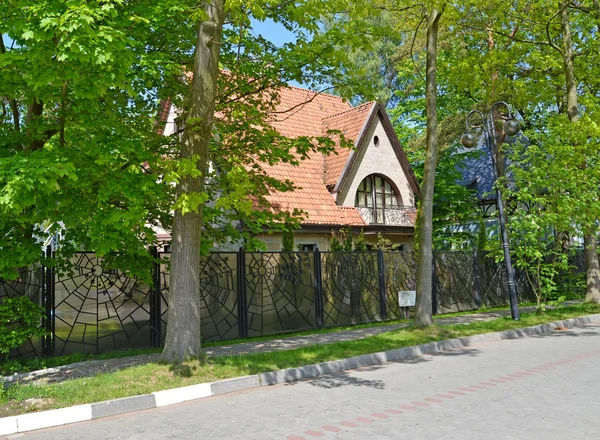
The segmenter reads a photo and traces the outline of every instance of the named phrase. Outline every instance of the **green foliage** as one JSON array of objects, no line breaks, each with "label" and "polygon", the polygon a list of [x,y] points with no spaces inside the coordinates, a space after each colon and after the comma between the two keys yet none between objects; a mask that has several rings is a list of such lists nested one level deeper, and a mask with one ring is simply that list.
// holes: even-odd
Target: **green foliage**
[{"label": "green foliage", "polygon": [[347,230],[340,230],[340,233],[343,233],[344,238],[343,241],[343,250],[346,252],[351,252],[353,249],[353,235],[350,229],[345,229]]},{"label": "green foliage", "polygon": [[367,248],[364,235],[364,231],[361,227],[361,230],[357,237],[355,242],[354,245],[354,250],[357,251],[367,251]]},{"label": "green foliage", "polygon": [[[440,153],[440,160],[436,168],[433,214],[433,238],[434,248],[438,250],[463,249],[472,249],[475,238],[471,232],[452,231],[452,226],[459,225],[475,221],[480,215],[479,209],[477,205],[477,197],[474,190],[467,188],[459,183],[462,178],[461,169],[464,165],[466,159],[479,158],[483,154],[479,151],[459,153],[457,147],[448,147]],[[417,178],[421,181],[423,174],[423,162],[412,165]]]},{"label": "green foliage", "polygon": [[287,252],[291,252],[295,250],[294,235],[294,231],[290,225],[288,225],[286,229],[283,231],[282,238],[282,250]]},{"label": "green foliage", "polygon": [[[10,0],[0,3],[0,105],[0,275],[17,278],[19,269],[39,260],[40,247],[58,233],[64,238],[50,264],[65,267],[72,253],[84,247],[104,258],[106,264],[144,276],[152,263],[146,247],[157,243],[155,226],[170,231],[173,209],[194,213],[203,207],[204,225],[201,247],[206,252],[214,243],[243,241],[248,249],[259,249],[262,245],[256,237],[266,229],[280,231],[303,218],[304,212],[274,212],[266,201],[268,193],[293,190],[293,183],[270,178],[264,167],[283,162],[295,165],[315,151],[330,153],[334,144],[329,136],[286,138],[274,130],[269,121],[278,100],[276,90],[293,80],[319,89],[325,83],[342,83],[348,54],[331,43],[343,39],[354,45],[363,44],[351,24],[324,30],[321,19],[325,14],[346,9],[350,2],[310,0],[285,8],[279,1],[227,2],[227,25],[220,43],[220,67],[229,73],[219,75],[216,110],[220,116],[214,126],[210,156],[215,168],[205,176],[210,182],[204,192],[188,191],[175,200],[173,183],[199,175],[199,157],[180,157],[180,132],[166,137],[157,132],[159,104],[169,98],[184,121],[189,105],[189,82],[181,80],[194,64],[197,21],[207,18],[202,5],[186,0],[92,2],[52,0]],[[281,22],[297,39],[278,47],[253,31],[253,20]],[[369,14],[366,2],[351,2],[353,17]],[[342,86],[339,93],[350,95]]]},{"label": "green foliage", "polygon": [[480,219],[479,224],[478,233],[477,246],[477,250],[480,252],[484,252],[488,250],[489,250],[488,245],[488,238],[486,225],[483,219]]},{"label": "green foliage", "polygon": [[332,230],[329,242],[330,250],[336,252],[343,251],[343,247],[339,239],[337,234]]},{"label": "green foliage", "polygon": [[330,238],[330,251],[338,251],[351,252],[353,249],[353,236],[352,231],[348,228],[341,228],[338,232],[332,230]]},{"label": "green foliage", "polygon": [[391,240],[385,237],[379,232],[378,231],[377,238],[377,249],[384,251],[395,251],[399,249],[400,245],[394,244],[393,244]]},{"label": "green foliage", "polygon": [[24,343],[30,338],[36,336],[41,336],[46,333],[41,327],[41,321],[44,315],[43,309],[35,304],[34,304],[27,296],[23,296],[16,298],[6,298],[0,304],[0,353],[7,354],[13,349],[18,347]]},{"label": "green foliage", "polygon": [[596,201],[598,188],[600,184],[600,167],[597,160],[600,134],[597,124],[584,115],[578,124],[571,124],[563,114],[548,117],[546,132],[532,134],[533,145],[516,145],[508,152],[512,161],[511,171],[513,183],[505,187],[505,194],[514,200],[508,225],[511,232],[511,249],[515,256],[515,266],[525,270],[529,281],[538,298],[538,304],[544,303],[547,298],[556,299],[564,295],[562,278],[569,272],[568,254],[564,249],[570,245],[564,242],[563,237],[580,236],[593,225],[600,214],[600,206]]}]

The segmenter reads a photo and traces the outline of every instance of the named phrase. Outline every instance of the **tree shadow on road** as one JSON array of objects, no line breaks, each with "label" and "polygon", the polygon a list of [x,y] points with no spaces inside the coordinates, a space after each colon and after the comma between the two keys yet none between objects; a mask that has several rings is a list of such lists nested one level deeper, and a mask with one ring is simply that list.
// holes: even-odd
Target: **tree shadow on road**
[{"label": "tree shadow on road", "polygon": [[[599,329],[600,331],[600,325],[587,325],[584,327],[560,328],[558,328],[551,332],[533,336],[531,337],[535,338],[543,338],[570,337],[587,337],[600,336]],[[583,328],[590,329],[583,331],[575,331]]]},{"label": "tree shadow on road", "polygon": [[317,378],[300,381],[293,383],[289,383],[286,385],[293,386],[299,383],[307,383],[313,386],[326,389],[330,389],[353,386],[354,387],[368,387],[380,390],[385,389],[385,383],[381,380],[371,380],[363,378],[359,376],[360,372],[365,372],[374,371],[385,368],[385,365],[375,365],[373,366],[363,367],[357,370],[349,370],[323,376]]}]

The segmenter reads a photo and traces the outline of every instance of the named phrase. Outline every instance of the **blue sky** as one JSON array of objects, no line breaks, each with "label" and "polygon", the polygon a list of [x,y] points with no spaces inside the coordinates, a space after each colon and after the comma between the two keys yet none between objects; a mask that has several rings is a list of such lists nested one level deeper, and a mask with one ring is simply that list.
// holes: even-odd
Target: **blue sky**
[{"label": "blue sky", "polygon": [[263,22],[252,19],[251,24],[255,33],[262,35],[266,39],[278,46],[280,46],[288,42],[296,41],[295,40],[294,34],[288,31],[285,27],[269,19]]}]

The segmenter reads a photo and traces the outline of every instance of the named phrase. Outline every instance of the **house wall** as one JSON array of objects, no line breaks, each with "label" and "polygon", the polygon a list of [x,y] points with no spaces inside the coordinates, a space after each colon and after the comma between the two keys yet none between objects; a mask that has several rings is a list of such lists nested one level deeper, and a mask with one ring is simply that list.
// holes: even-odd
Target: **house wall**
[{"label": "house wall", "polygon": [[175,132],[177,127],[175,121],[178,116],[177,111],[177,110],[174,105],[171,105],[170,108],[168,116],[164,127],[163,135],[165,136],[169,136]]},{"label": "house wall", "polygon": [[[404,206],[415,206],[414,194],[409,185],[408,179],[403,170],[394,151],[390,140],[378,115],[368,129],[367,134],[363,141],[367,145],[361,145],[357,153],[359,155],[336,198],[338,205],[347,206],[354,206],[357,188],[364,178],[371,174],[382,174],[395,183],[399,190],[402,200]],[[375,135],[379,140],[379,145],[375,147],[374,140]]]},{"label": "house wall", "polygon": [[[316,245],[322,251],[330,251],[329,242],[331,235],[328,233],[304,233],[300,231],[295,231],[294,241],[296,246],[303,244],[311,244]],[[267,251],[281,251],[282,247],[282,233],[265,234],[257,237],[263,241],[267,247]],[[413,237],[397,234],[387,233],[383,235],[394,244],[402,244],[406,246],[406,250],[413,250]],[[365,240],[367,244],[376,245],[377,241],[377,235],[365,233]]]}]

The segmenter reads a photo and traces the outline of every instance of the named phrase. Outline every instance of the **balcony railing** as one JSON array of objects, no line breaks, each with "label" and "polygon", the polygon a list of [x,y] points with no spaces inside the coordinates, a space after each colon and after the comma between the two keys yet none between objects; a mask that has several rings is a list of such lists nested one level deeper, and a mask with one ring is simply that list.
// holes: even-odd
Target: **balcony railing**
[{"label": "balcony railing", "polygon": [[357,207],[357,209],[366,223],[372,225],[412,226],[414,226],[416,219],[416,209],[412,207],[376,208],[368,207]]}]

